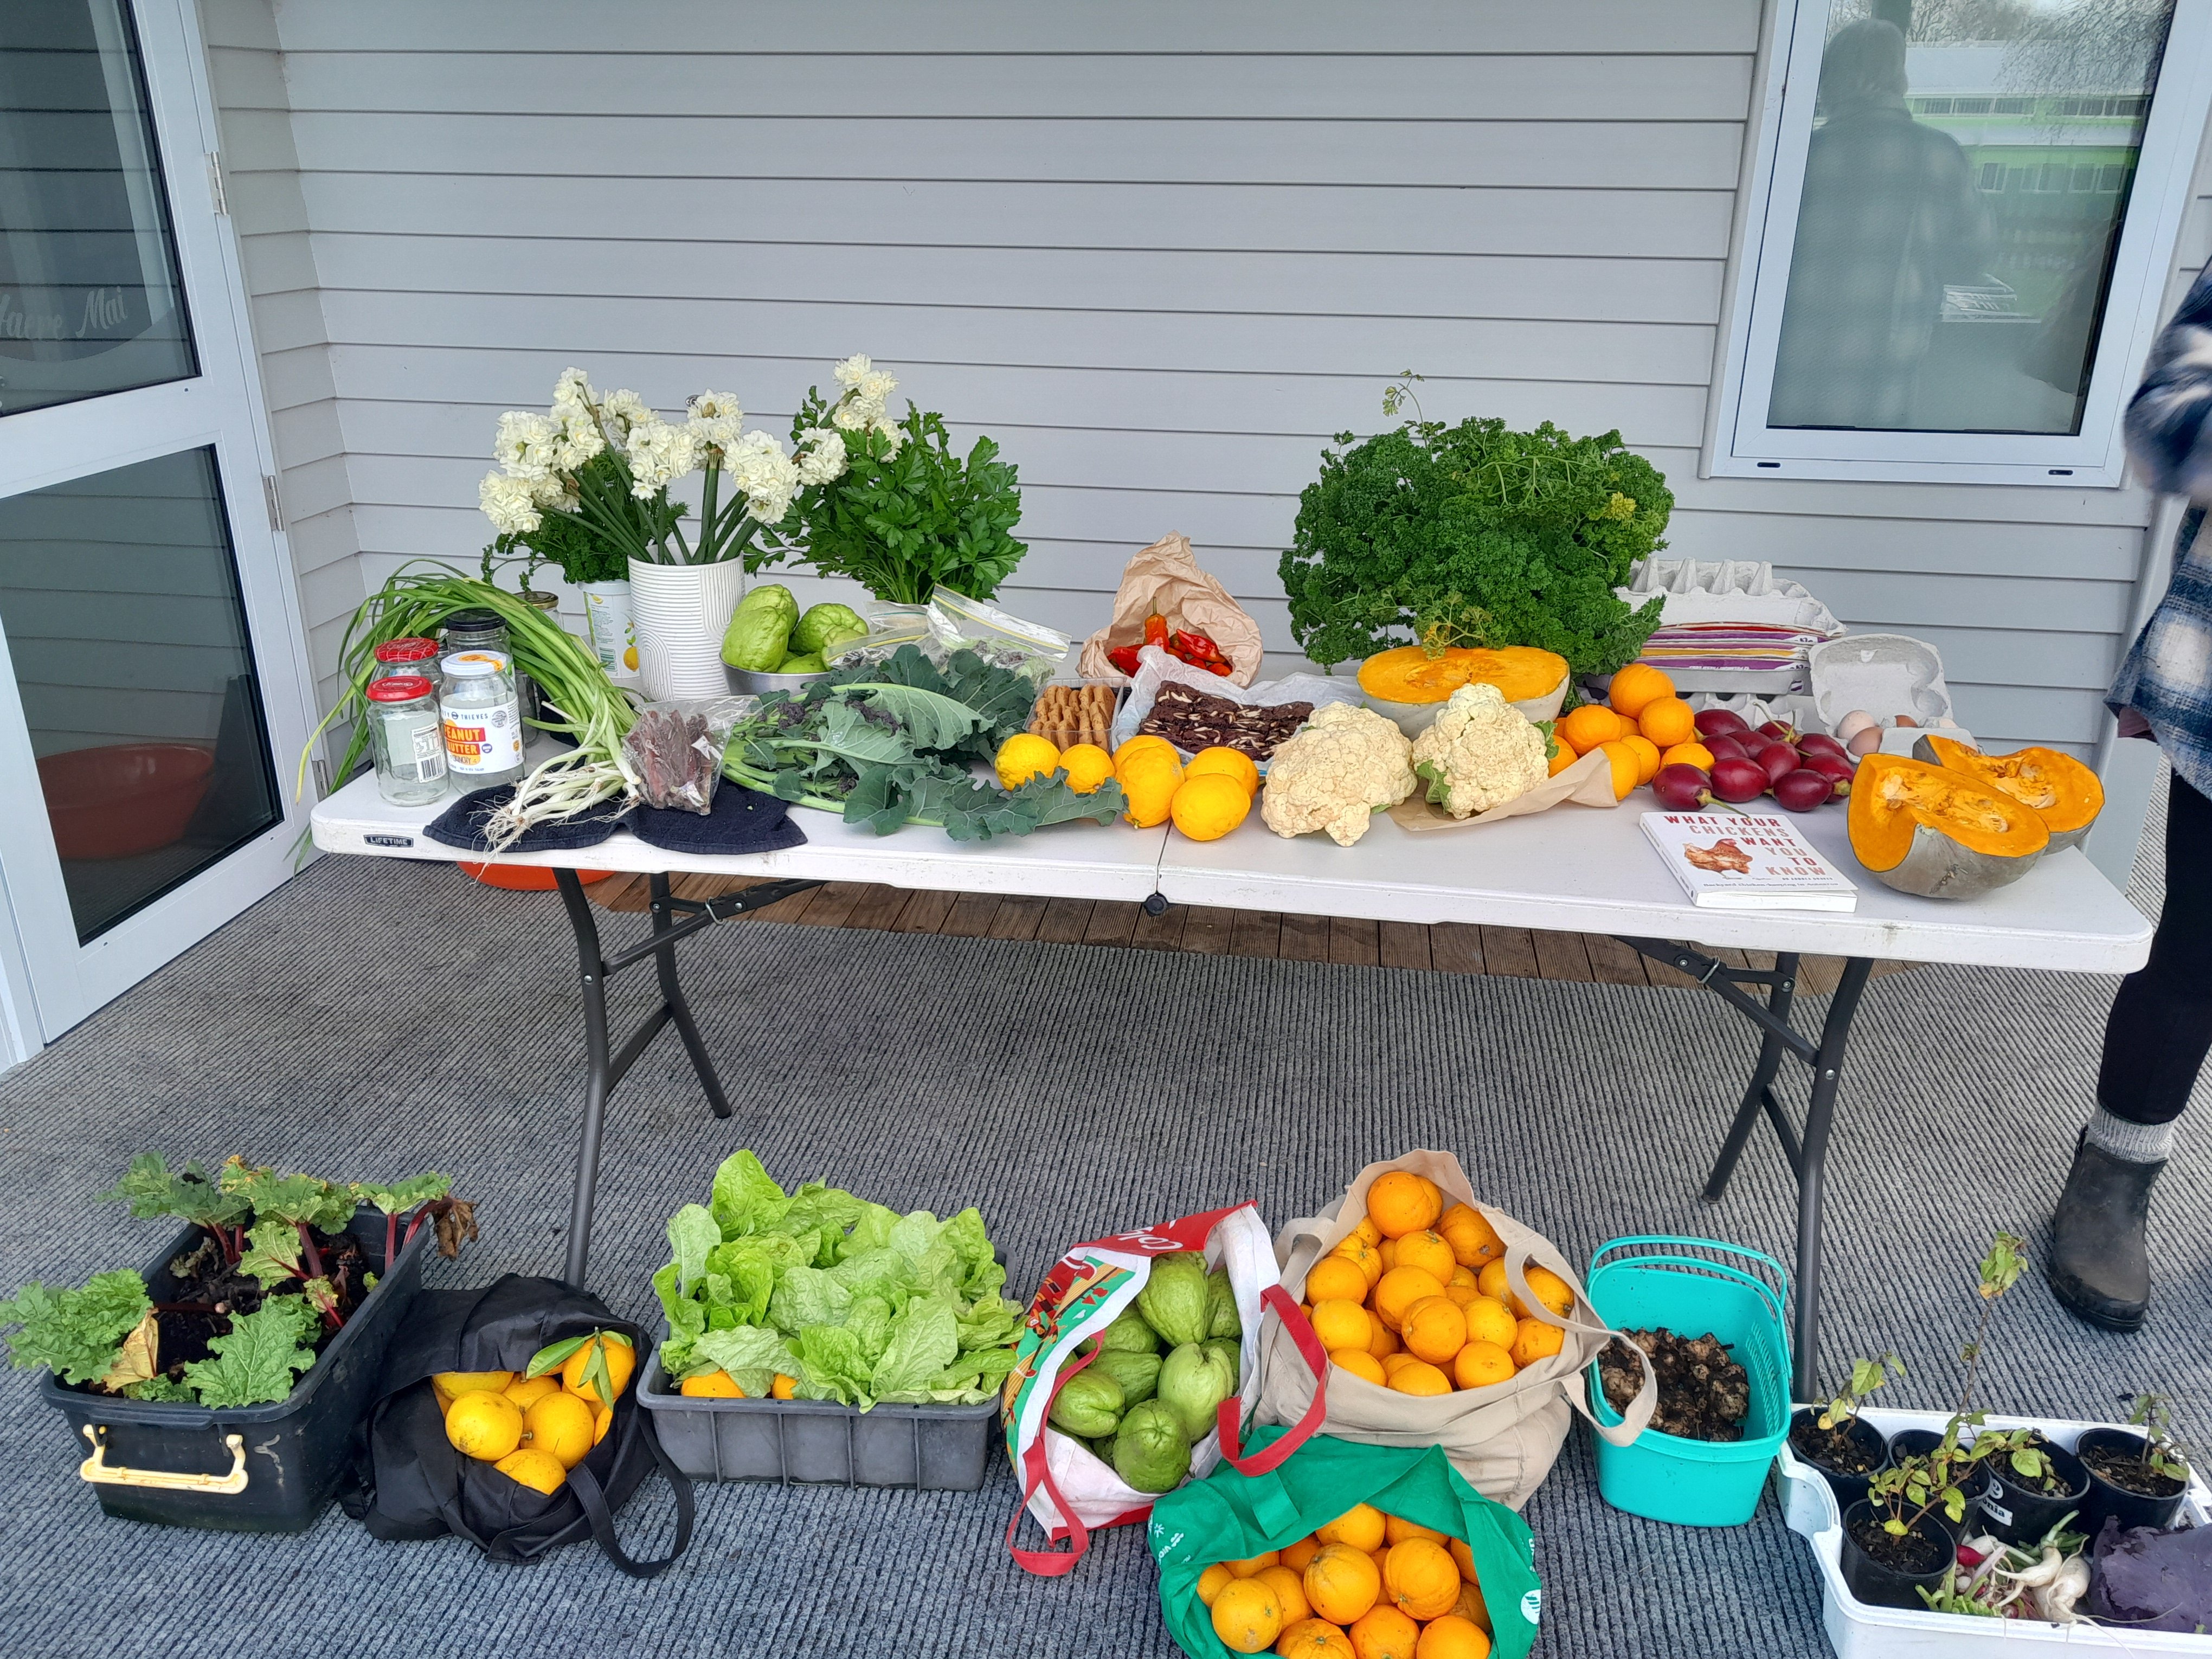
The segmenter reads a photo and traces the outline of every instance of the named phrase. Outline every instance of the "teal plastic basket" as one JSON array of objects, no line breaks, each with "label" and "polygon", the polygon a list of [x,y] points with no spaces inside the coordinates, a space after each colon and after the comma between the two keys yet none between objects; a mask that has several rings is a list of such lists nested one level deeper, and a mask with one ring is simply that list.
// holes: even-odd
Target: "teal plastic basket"
[{"label": "teal plastic basket", "polygon": [[[1727,1443],[1692,1440],[1649,1429],[1626,1447],[1595,1440],[1600,1492],[1609,1504],[1626,1512],[1675,1524],[1712,1527],[1741,1525],[1756,1510],[1765,1474],[1789,1430],[1791,1366],[1784,1308],[1789,1277],[1778,1262],[1757,1250],[1716,1241],[1664,1236],[1640,1236],[1611,1240],[1594,1253],[1586,1281],[1587,1297],[1607,1325],[1616,1330],[1662,1327],[1686,1338],[1713,1333],[1749,1375],[1750,1407],[1741,1440]],[[1605,1399],[1595,1361],[1587,1371],[1591,1405],[1600,1421],[1612,1426],[1623,1419]],[[1717,1257],[1759,1264],[1773,1277],[1769,1279]]]}]

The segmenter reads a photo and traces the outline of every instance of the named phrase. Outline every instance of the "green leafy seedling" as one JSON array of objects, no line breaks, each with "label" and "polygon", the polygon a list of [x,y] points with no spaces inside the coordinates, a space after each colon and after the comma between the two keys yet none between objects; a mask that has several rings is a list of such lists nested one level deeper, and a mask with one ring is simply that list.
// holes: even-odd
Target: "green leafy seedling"
[{"label": "green leafy seedling", "polygon": [[1868,1397],[1886,1386],[1893,1378],[1902,1379],[1906,1374],[1906,1367],[1897,1355],[1889,1352],[1878,1359],[1854,1358],[1850,1382],[1820,1409],[1814,1421],[1822,1431],[1832,1431],[1856,1418]]}]

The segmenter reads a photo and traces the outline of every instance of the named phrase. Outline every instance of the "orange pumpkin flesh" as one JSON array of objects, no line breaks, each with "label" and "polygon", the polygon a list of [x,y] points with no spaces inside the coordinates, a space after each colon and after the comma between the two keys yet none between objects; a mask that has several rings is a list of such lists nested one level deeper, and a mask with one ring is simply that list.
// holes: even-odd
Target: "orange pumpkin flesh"
[{"label": "orange pumpkin flesh", "polygon": [[1848,836],[1858,860],[1887,886],[1924,897],[1969,897],[2008,884],[2025,873],[2050,846],[2050,834],[2034,811],[1959,772],[1899,756],[1875,752],[1863,758],[1854,775],[1849,805]]},{"label": "orange pumpkin flesh", "polygon": [[2051,835],[2051,851],[2077,844],[2083,838],[2105,804],[2101,781],[2091,769],[2064,752],[2035,745],[2003,755],[1985,755],[1954,739],[1930,733],[1915,744],[1914,757],[1966,775],[2027,805],[2038,815]]},{"label": "orange pumpkin flesh", "polygon": [[1358,673],[1358,683],[1366,695],[1386,701],[1409,703],[1443,702],[1462,685],[1483,682],[1497,685],[1504,700],[1511,703],[1544,696],[1561,685],[1570,668],[1565,658],[1537,647],[1511,647],[1497,649],[1449,647],[1433,658],[1420,646],[1406,646],[1366,658]]}]

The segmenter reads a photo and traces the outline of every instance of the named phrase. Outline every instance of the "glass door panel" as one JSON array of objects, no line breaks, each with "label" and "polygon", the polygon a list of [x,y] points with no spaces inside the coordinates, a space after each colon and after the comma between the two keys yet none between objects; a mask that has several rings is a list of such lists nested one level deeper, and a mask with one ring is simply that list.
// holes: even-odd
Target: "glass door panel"
[{"label": "glass door panel", "polygon": [[0,5],[0,416],[195,375],[199,371],[185,306],[136,35],[123,0],[7,0]]},{"label": "glass door panel", "polygon": [[235,561],[211,448],[180,453],[0,500],[0,617],[78,941],[90,940],[282,820]]}]

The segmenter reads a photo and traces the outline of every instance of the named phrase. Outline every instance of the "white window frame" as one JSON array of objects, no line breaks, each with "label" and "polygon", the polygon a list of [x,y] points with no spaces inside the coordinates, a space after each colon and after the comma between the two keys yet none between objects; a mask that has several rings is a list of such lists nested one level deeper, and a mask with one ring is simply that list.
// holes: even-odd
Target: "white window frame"
[{"label": "white window frame", "polygon": [[1774,0],[1755,120],[1758,127],[1732,258],[1733,278],[1723,310],[1723,354],[1701,467],[1703,476],[2119,487],[2126,465],[2120,419],[2159,325],[2190,186],[2212,106],[2212,0],[2178,0],[2118,248],[2080,434],[2069,435],[1771,428],[1765,421],[1812,124],[1818,71],[1833,0]]}]

